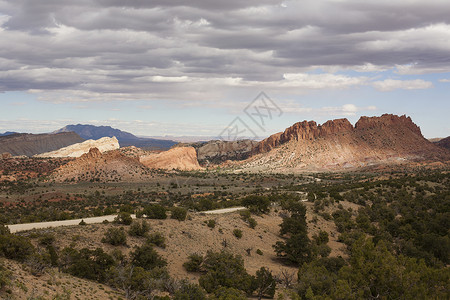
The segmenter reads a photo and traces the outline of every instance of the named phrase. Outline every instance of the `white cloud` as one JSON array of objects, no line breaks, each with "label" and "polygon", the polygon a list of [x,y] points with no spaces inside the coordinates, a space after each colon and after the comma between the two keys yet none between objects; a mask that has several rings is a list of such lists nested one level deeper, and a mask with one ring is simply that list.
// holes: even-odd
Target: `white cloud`
[{"label": "white cloud", "polygon": [[296,73],[287,73],[283,75],[283,80],[277,84],[281,87],[295,87],[309,89],[336,89],[347,88],[353,86],[365,84],[367,80],[367,77],[352,77],[344,75],[337,75],[328,73],[320,74]]},{"label": "white cloud", "polygon": [[354,104],[345,104],[339,107],[323,107],[317,110],[320,114],[322,114],[334,116],[353,116],[357,115],[358,112],[365,111],[372,111],[377,109],[376,106],[360,107]]},{"label": "white cloud", "polygon": [[387,80],[371,82],[373,83],[371,84],[377,89],[384,92],[391,91],[397,89],[415,90],[416,89],[425,89],[432,88],[434,83],[420,79],[412,80],[403,80],[385,79]]},{"label": "white cloud", "polygon": [[450,79],[439,79],[439,82],[448,83],[450,83]]}]

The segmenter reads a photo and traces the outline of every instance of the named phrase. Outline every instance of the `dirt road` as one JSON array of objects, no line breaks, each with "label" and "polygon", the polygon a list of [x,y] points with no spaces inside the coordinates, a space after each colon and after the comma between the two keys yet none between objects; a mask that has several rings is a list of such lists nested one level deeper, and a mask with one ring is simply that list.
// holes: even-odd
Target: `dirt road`
[{"label": "dirt road", "polygon": [[[83,221],[88,224],[101,223],[105,220],[112,222],[117,215],[105,215],[107,216],[94,217],[79,219],[68,220],[58,221],[45,222],[29,223],[9,225],[6,226],[10,229],[11,234],[16,232],[34,229],[38,229],[56,227],[64,226],[79,225],[82,219]],[[137,216],[131,215],[133,219]]]},{"label": "dirt road", "polygon": [[[11,233],[35,229],[50,228],[54,227],[67,226],[79,225],[82,219],[87,224],[101,223],[105,220],[112,222],[117,215],[106,215],[108,216],[92,217],[88,218],[59,221],[44,222],[28,223],[21,224],[7,225]],[[200,214],[223,214],[237,211],[247,209],[244,207],[234,207],[230,208],[220,209],[207,211],[197,212]],[[131,215],[133,219],[137,217],[135,215]]]}]

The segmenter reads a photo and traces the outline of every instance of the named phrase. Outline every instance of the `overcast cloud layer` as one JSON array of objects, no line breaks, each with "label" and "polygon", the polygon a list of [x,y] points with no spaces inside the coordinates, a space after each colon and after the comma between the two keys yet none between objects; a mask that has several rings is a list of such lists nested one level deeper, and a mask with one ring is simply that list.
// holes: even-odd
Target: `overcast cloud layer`
[{"label": "overcast cloud layer", "polygon": [[[400,75],[450,71],[450,5],[446,0],[414,1],[409,0],[393,1],[286,1],[236,0],[222,1],[200,0],[191,1],[45,0],[0,0],[0,91],[26,91],[38,94],[40,99],[57,102],[66,101],[157,99],[206,101],[223,98],[223,93],[229,89],[282,90],[300,94],[311,89],[337,89],[368,85],[382,91],[397,89],[424,89],[432,87],[432,83],[421,80],[403,81],[363,75],[390,70]],[[361,75],[341,74],[345,71],[358,71]],[[311,72],[320,69],[320,74]]]}]

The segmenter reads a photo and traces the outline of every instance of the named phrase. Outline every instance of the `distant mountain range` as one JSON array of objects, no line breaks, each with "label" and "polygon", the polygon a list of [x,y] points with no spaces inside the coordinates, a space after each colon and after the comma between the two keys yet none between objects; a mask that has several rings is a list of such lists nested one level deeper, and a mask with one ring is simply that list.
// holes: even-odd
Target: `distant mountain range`
[{"label": "distant mountain range", "polygon": [[60,129],[53,132],[53,133],[70,132],[74,132],[84,139],[99,139],[103,137],[113,137],[115,136],[118,140],[121,147],[133,146],[146,149],[155,150],[165,150],[170,148],[178,142],[172,140],[168,140],[149,138],[144,138],[138,137],[128,132],[122,131],[118,129],[113,128],[109,126],[99,126],[78,124],[76,125],[68,125]]},{"label": "distant mountain range", "polygon": [[10,132],[8,131],[4,133],[0,133],[0,136],[6,136],[14,134],[17,134],[17,132]]},{"label": "distant mountain range", "polygon": [[64,132],[66,133],[50,134],[39,134],[17,133],[0,136],[0,153],[9,153],[14,156],[18,156],[22,155],[31,156],[42,153],[56,150],[74,144],[82,142],[83,140],[80,136],[73,132]]}]

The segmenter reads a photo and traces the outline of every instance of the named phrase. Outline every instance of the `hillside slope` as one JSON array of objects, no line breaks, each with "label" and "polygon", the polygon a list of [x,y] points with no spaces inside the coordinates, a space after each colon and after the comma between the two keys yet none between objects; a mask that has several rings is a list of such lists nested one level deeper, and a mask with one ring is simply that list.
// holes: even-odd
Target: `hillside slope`
[{"label": "hillside slope", "polygon": [[187,170],[197,170],[202,169],[199,164],[197,160],[197,155],[196,150],[192,147],[176,147],[167,151],[145,155],[140,157],[140,162],[146,166],[150,168],[159,169],[165,169],[172,170],[170,169]]},{"label": "hillside slope", "polygon": [[450,135],[449,137],[438,140],[440,141],[435,142],[435,143],[437,146],[445,148],[450,150]]},{"label": "hillside slope", "polygon": [[0,136],[0,153],[8,152],[15,156],[25,155],[28,156],[56,150],[70,145],[82,142],[83,140],[79,135],[73,132],[63,132],[56,134],[13,134],[4,136]]},{"label": "hillside slope", "polygon": [[254,155],[242,164],[242,169],[268,171],[313,171],[358,168],[383,163],[398,163],[413,160],[450,160],[450,152],[437,146],[425,139],[422,135],[419,127],[413,123],[409,117],[386,114],[379,117],[361,117],[354,127],[347,119],[340,119],[329,121],[319,126],[313,121],[305,121],[297,123],[280,133],[275,134],[260,142],[254,151]]},{"label": "hillside slope", "polygon": [[141,164],[136,158],[128,157],[116,150],[110,151],[103,154],[96,148],[91,148],[89,152],[55,170],[52,174],[52,179],[59,182],[68,181],[72,181],[76,182],[83,181],[97,181],[104,182],[113,181],[117,182],[122,181],[143,181],[151,171],[148,168]]}]

